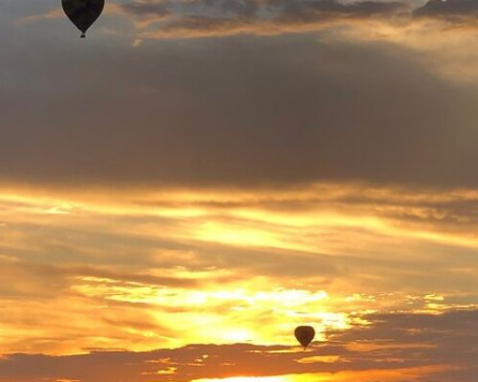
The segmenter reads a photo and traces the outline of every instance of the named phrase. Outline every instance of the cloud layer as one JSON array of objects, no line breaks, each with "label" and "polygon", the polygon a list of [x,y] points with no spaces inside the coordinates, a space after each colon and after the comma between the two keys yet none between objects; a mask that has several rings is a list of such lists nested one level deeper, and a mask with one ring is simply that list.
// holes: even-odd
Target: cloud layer
[{"label": "cloud layer", "polygon": [[50,194],[33,190],[3,190],[0,199],[0,276],[4,282],[0,288],[2,347],[10,352],[69,354],[100,348],[143,351],[155,348],[178,347],[193,343],[226,344],[251,341],[255,344],[292,344],[290,333],[295,326],[305,322],[316,325],[318,339],[325,339],[327,331],[348,328],[359,323],[355,316],[370,311],[442,312],[452,309],[472,309],[478,301],[477,288],[476,232],[478,224],[476,209],[478,197],[475,191],[444,192],[378,188],[368,186],[319,184],[312,187],[281,191],[267,189],[251,191],[181,190],[158,192],[132,191]]},{"label": "cloud layer", "polygon": [[[7,74],[1,100],[0,176],[4,182],[52,184],[113,185],[118,183],[143,185],[232,185],[244,187],[266,183],[294,184],[319,180],[360,180],[385,183],[416,183],[452,187],[476,186],[474,167],[465,164],[477,162],[476,137],[470,123],[476,114],[473,89],[449,83],[415,60],[413,52],[403,48],[371,43],[356,45],[344,42],[326,43],[311,37],[246,41],[241,39],[202,42],[166,43],[159,48],[91,47],[92,51],[80,57],[73,47],[42,46],[6,47],[5,70]],[[25,57],[20,63],[13,58],[19,54]]]},{"label": "cloud layer", "polygon": [[[417,2],[338,2],[331,0],[125,1],[109,2],[107,11],[82,41],[54,3],[6,1],[0,5],[1,60],[0,79],[0,340],[0,382],[187,381],[201,381],[240,375],[271,376],[274,382],[295,382],[315,380],[369,382],[468,382],[476,375],[477,265],[478,196],[476,118],[478,41],[474,35],[475,4],[464,0]],[[318,338],[312,352],[296,352],[292,331],[299,324],[314,324]]]},{"label": "cloud layer", "polygon": [[338,26],[345,27],[372,24],[379,21],[392,24],[396,22],[410,24],[425,18],[470,25],[474,24],[478,9],[474,0],[430,0],[424,4],[413,1],[372,1],[342,2],[335,0],[315,0],[311,1],[299,0],[292,1],[274,0],[240,0],[211,2],[206,0],[186,1],[134,0],[120,4],[119,10],[138,19],[138,25],[142,38],[193,38],[213,36],[224,36],[240,34],[272,35],[309,32]]},{"label": "cloud layer", "polygon": [[[140,187],[213,185],[247,187],[268,184],[289,185],[326,180],[366,181],[374,183],[417,184],[445,187],[475,187],[477,181],[472,164],[478,161],[475,148],[478,138],[474,132],[476,86],[461,79],[477,78],[473,58],[462,54],[477,42],[456,32],[438,31],[418,15],[413,27],[401,21],[377,22],[380,18],[393,16],[418,7],[394,2],[364,2],[345,4],[329,1],[291,1],[181,2],[145,1],[113,3],[98,24],[98,36],[85,51],[78,52],[79,42],[70,38],[68,19],[52,20],[50,9],[45,20],[20,24],[2,23],[2,32],[13,37],[2,42],[4,69],[0,111],[0,177],[3,182],[51,185],[82,184],[90,187],[126,184]],[[337,26],[314,33],[269,36],[264,25],[325,22],[331,19],[345,21],[347,28]],[[220,29],[236,28],[237,23],[264,31],[261,36],[221,37]],[[143,31],[155,32],[171,33],[171,40],[151,40],[138,46]],[[193,33],[203,30],[217,39],[183,39],[186,28]],[[10,21],[26,11],[17,4],[1,17]],[[138,22],[138,29],[131,30],[131,16]],[[447,1],[458,9],[461,1]],[[427,4],[419,12],[429,13]]]},{"label": "cloud layer", "polygon": [[7,382],[17,381],[26,382],[41,380],[48,381],[66,380],[71,381],[94,382],[101,380],[148,381],[188,381],[236,376],[269,376],[296,375],[295,382],[310,378],[326,378],[330,381],[352,380],[365,382],[377,377],[387,381],[412,381],[469,382],[477,373],[476,364],[478,334],[476,329],[478,311],[461,311],[438,315],[420,314],[416,315],[404,314],[374,315],[367,317],[371,324],[365,328],[355,328],[332,335],[327,343],[314,343],[310,351],[302,352],[292,348],[280,346],[265,347],[241,344],[224,346],[206,345],[193,345],[182,348],[135,353],[125,351],[95,352],[83,355],[58,357],[16,354],[5,356],[0,362],[0,380]]},{"label": "cloud layer", "polygon": [[211,2],[212,1],[182,1],[178,2],[162,1],[135,1],[122,4],[123,11],[140,18],[152,27],[144,32],[143,36],[149,38],[167,38],[217,36],[231,35],[243,33],[262,34],[277,34],[288,32],[306,31],[328,26],[332,23],[358,21],[389,16],[395,14],[400,10],[406,8],[405,4],[397,2],[359,2],[346,4],[332,0],[308,1],[293,1],[271,0],[267,1],[249,0],[240,0]]}]

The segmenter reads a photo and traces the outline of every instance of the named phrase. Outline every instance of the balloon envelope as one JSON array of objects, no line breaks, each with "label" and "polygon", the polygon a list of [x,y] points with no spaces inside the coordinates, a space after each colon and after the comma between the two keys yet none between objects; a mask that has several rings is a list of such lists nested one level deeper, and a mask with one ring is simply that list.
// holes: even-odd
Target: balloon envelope
[{"label": "balloon envelope", "polygon": [[309,326],[300,326],[296,328],[294,333],[296,338],[301,345],[305,348],[311,343],[315,336],[315,331],[313,327]]},{"label": "balloon envelope", "polygon": [[105,0],[62,0],[62,6],[64,11],[67,16],[78,29],[83,33],[81,37],[84,37],[86,32],[89,28],[98,18],[101,14],[104,8]]}]

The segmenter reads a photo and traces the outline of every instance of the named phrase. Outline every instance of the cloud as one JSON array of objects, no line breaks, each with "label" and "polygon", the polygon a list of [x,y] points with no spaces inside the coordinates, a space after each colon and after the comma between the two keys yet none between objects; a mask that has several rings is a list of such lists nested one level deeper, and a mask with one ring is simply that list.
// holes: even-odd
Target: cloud
[{"label": "cloud", "polygon": [[343,372],[351,378],[355,375],[371,375],[380,371],[396,371],[395,378],[386,379],[392,381],[401,381],[405,375],[414,376],[413,381],[469,382],[477,370],[475,362],[478,350],[474,345],[478,338],[476,327],[478,311],[452,311],[441,315],[421,314],[392,314],[367,316],[370,326],[353,328],[347,331],[332,333],[328,342],[314,344],[311,350],[305,353],[283,346],[266,347],[249,344],[238,344],[225,346],[209,345],[192,345],[181,348],[134,353],[125,351],[98,351],[88,354],[58,357],[43,355],[27,355],[17,354],[5,355],[0,362],[0,377],[2,381],[33,381],[39,378],[49,381],[60,379],[78,380],[84,382],[93,382],[104,380],[167,381],[173,379],[179,381],[188,381],[204,378],[222,378],[239,375],[248,376],[265,376],[291,374],[309,374],[316,373],[333,381],[339,380]]},{"label": "cloud", "polygon": [[[277,0],[262,1],[254,0],[235,0],[231,1],[197,1],[189,2],[185,1],[177,3],[161,1],[134,1],[121,5],[126,12],[138,17],[148,17],[152,25],[139,35],[145,38],[183,38],[232,35],[243,33],[256,34],[277,34],[315,29],[335,23],[358,20],[365,20],[369,18],[390,16],[407,7],[404,3],[394,2],[376,2],[370,1],[345,4],[332,0],[308,1],[297,1],[293,2]],[[168,18],[164,23],[156,24],[167,14]]]},{"label": "cloud", "polygon": [[349,328],[356,313],[372,310],[384,311],[441,312],[451,309],[472,308],[477,301],[476,216],[477,192],[470,190],[448,191],[380,188],[355,184],[319,184],[295,189],[177,190],[154,190],[81,191],[21,189],[3,190],[0,194],[0,277],[5,281],[0,288],[2,346],[12,352],[71,354],[93,349],[110,348],[143,351],[159,347],[178,347],[193,343],[231,343],[254,340],[255,344],[291,343],[290,331],[303,321],[315,323],[319,340],[332,328]]},{"label": "cloud", "polygon": [[[159,49],[147,44],[138,50],[122,46],[94,48],[80,57],[68,45],[10,46],[5,63],[6,77],[1,106],[0,175],[3,182],[90,186],[124,184],[167,186],[251,186],[263,184],[291,185],[320,180],[360,180],[381,183],[424,184],[449,187],[469,187],[477,184],[472,167],[461,164],[476,161],[475,138],[467,126],[475,113],[473,89],[459,87],[439,78],[415,59],[413,51],[398,47],[371,43],[353,44],[342,41],[331,43],[308,36],[281,40],[259,39],[247,41],[240,38],[204,42],[166,43]],[[26,58],[19,63],[13,59],[19,54]],[[81,73],[75,70],[81,60]],[[26,104],[29,114],[22,113]],[[109,56],[104,61],[101,52]]]},{"label": "cloud", "polygon": [[[77,184],[86,187],[133,185],[139,188],[189,186],[252,187],[269,184],[288,186],[318,181],[367,181],[373,183],[431,185],[435,187],[474,187],[477,182],[471,167],[462,164],[476,162],[476,138],[469,124],[476,112],[474,105],[476,87],[469,83],[452,83],[449,77],[458,77],[464,72],[461,63],[476,74],[470,41],[447,40],[450,48],[468,51],[466,55],[429,52],[430,47],[440,50],[442,38],[426,29],[412,32],[402,24],[392,30],[371,21],[372,38],[355,23],[352,37],[336,29],[313,34],[262,36],[237,36],[220,39],[152,41],[135,48],[129,45],[139,37],[127,28],[117,10],[141,13],[148,21],[163,13],[169,23],[182,23],[183,17],[243,20],[258,18],[269,24],[278,17],[293,20],[326,11],[344,18],[387,13],[395,5],[370,3],[338,4],[327,2],[294,2],[294,6],[279,2],[249,3],[146,2],[115,4],[115,12],[106,13],[98,23],[98,39],[91,40],[92,48],[78,56],[67,32],[71,27],[67,19],[12,27],[8,22],[2,23],[3,33],[16,36],[1,43],[4,53],[4,89],[0,94],[0,176],[2,183],[26,183],[54,187]],[[271,17],[267,17],[256,7],[271,7]],[[437,74],[444,66],[451,75],[445,78]],[[112,45],[100,46],[108,36],[114,36]],[[15,6],[15,16],[22,11]]]},{"label": "cloud", "polygon": [[54,9],[46,13],[32,15],[23,17],[17,21],[19,24],[23,24],[34,23],[43,20],[51,20],[58,19],[64,17],[64,12],[60,9]]},{"label": "cloud", "polygon": [[472,0],[429,0],[426,4],[415,11],[415,15],[419,16],[434,17],[441,17],[449,19],[463,17],[461,18],[470,19],[478,17],[478,4]]},{"label": "cloud", "polygon": [[[95,39],[72,40],[68,20],[47,17],[43,22],[11,23],[28,13],[51,15],[48,3],[11,2],[0,16],[2,62],[0,100],[0,268],[0,338],[6,354],[0,363],[0,381],[31,381],[39,375],[47,380],[159,380],[177,374],[178,379],[217,378],[239,373],[263,375],[332,372],[328,379],[363,381],[412,381],[469,382],[474,374],[476,312],[457,309],[476,309],[478,203],[476,170],[478,137],[474,132],[476,83],[456,80],[460,73],[443,77],[441,68],[476,67],[470,52],[477,42],[455,30],[442,35],[442,17],[413,17],[397,3],[339,3],[328,1],[130,2],[116,5],[95,26]],[[319,339],[329,338],[312,352],[298,354],[286,346],[259,346],[276,343],[292,344],[292,327],[305,321],[316,325]],[[143,32],[165,37],[131,46]],[[438,53],[444,40],[460,54]],[[139,30],[130,29],[132,16]]]},{"label": "cloud", "polygon": [[133,2],[129,2],[119,5],[125,12],[133,14],[139,16],[149,16],[153,15],[159,18],[168,16],[173,13],[169,9],[171,2],[159,1],[154,2],[148,1],[137,1]]},{"label": "cloud", "polygon": [[[423,5],[413,1],[362,1],[345,3],[334,0],[295,1],[273,0],[262,1],[258,0],[210,1],[205,0],[172,2],[168,1],[150,1],[135,0],[120,5],[125,13],[144,20],[138,23],[140,37],[146,39],[191,38],[230,36],[240,34],[267,35],[278,35],[286,33],[300,33],[340,27],[345,28],[353,28],[358,25],[366,27],[367,23],[382,22],[387,27],[404,27],[409,28],[424,18],[440,22],[444,21],[459,23],[464,26],[473,26],[478,10],[476,2],[472,0],[431,0]],[[441,32],[447,31],[445,25]],[[372,30],[378,27],[369,26]]]}]

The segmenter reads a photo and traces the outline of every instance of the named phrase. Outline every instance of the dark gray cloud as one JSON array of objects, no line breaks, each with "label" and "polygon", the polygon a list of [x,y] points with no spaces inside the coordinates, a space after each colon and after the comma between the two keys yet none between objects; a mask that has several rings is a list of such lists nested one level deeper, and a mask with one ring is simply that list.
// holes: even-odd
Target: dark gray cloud
[{"label": "dark gray cloud", "polygon": [[[244,33],[249,34],[279,34],[285,32],[299,31],[305,28],[316,28],[329,25],[330,23],[348,20],[363,20],[373,17],[381,17],[393,15],[399,11],[409,7],[404,2],[391,2],[369,1],[346,4],[333,0],[295,1],[273,0],[229,0],[213,1],[205,0],[176,2],[156,1],[141,1],[135,0],[121,5],[124,11],[135,16],[146,17],[151,20],[151,27],[144,31],[143,36],[166,38],[232,35]],[[167,13],[169,17],[164,22],[159,23]],[[151,18],[156,15],[158,19]]]},{"label": "dark gray cloud", "polygon": [[319,29],[336,22],[365,21],[370,18],[383,19],[399,15],[411,21],[410,16],[426,17],[466,22],[471,18],[477,18],[478,6],[475,0],[431,0],[417,7],[417,2],[404,0],[400,1],[362,1],[347,3],[334,0],[314,0],[310,1],[300,0],[291,1],[285,0],[245,0],[215,1],[203,0],[176,2],[159,0],[155,1],[132,0],[121,5],[125,12],[138,17],[157,17],[156,21],[160,21],[169,16],[165,23],[154,23],[145,36],[162,38],[216,36],[244,33],[263,34],[276,34],[302,31],[306,29]]},{"label": "dark gray cloud", "polygon": [[478,3],[473,0],[429,0],[426,4],[415,11],[415,15],[419,16],[436,17],[443,17],[447,18],[460,17],[469,18],[478,16]]},{"label": "dark gray cloud", "polygon": [[[10,40],[3,41],[3,85],[0,95],[0,177],[5,181],[51,184],[88,184],[245,185],[274,183],[283,184],[321,180],[365,180],[375,182],[402,182],[452,186],[473,186],[478,182],[472,164],[478,161],[476,146],[478,139],[470,125],[477,110],[474,106],[474,91],[448,83],[414,60],[413,52],[383,44],[326,43],[309,36],[278,38],[236,38],[182,42],[147,43],[135,49],[120,44],[109,46],[94,40],[85,51],[75,42],[18,43]],[[21,32],[26,40],[32,39],[27,28]]]},{"label": "dark gray cloud", "polygon": [[[367,316],[372,325],[364,327],[356,327],[344,332],[329,333],[329,341],[325,343],[315,343],[312,350],[306,353],[287,352],[288,348],[282,346],[266,347],[249,344],[223,345],[192,345],[177,349],[133,353],[125,351],[98,351],[88,354],[73,356],[58,356],[17,354],[5,355],[0,361],[0,380],[4,382],[20,381],[27,382],[39,380],[54,381],[59,379],[78,380],[82,382],[96,382],[101,380],[144,381],[188,381],[201,378],[220,378],[237,375],[265,376],[298,373],[334,373],[348,371],[387,370],[403,370],[405,374],[407,369],[430,366],[426,374],[413,377],[414,382],[436,381],[445,382],[471,382],[476,374],[476,359],[478,351],[477,311],[453,311],[441,315],[427,314],[387,314]],[[319,358],[328,356],[338,357],[332,362]],[[308,358],[309,362],[299,362]]]},{"label": "dark gray cloud", "polygon": [[293,1],[279,0],[222,0],[214,1],[208,0],[182,1],[176,2],[160,0],[156,1],[132,0],[121,5],[122,9],[138,16],[155,14],[159,16],[166,14],[167,10],[179,17],[186,15],[201,14],[219,18],[226,17],[245,17],[254,19],[275,18],[284,21],[288,19],[301,19],[305,21],[310,18],[330,17],[344,15],[366,16],[380,14],[389,14],[404,7],[405,2],[394,2],[366,1],[346,4],[333,0],[314,0],[310,1],[298,0]]}]

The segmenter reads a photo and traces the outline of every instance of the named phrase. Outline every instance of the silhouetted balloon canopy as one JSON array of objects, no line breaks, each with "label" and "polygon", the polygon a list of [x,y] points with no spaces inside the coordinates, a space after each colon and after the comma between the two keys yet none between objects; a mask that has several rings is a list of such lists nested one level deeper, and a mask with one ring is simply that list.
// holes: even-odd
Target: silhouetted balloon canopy
[{"label": "silhouetted balloon canopy", "polygon": [[65,13],[68,17],[73,23],[82,33],[81,37],[84,38],[86,32],[89,28],[98,18],[101,14],[104,8],[105,0],[62,0],[62,6]]},{"label": "silhouetted balloon canopy", "polygon": [[300,326],[296,328],[294,333],[296,338],[300,344],[304,347],[304,349],[311,343],[315,336],[315,331],[313,327],[309,326]]}]

